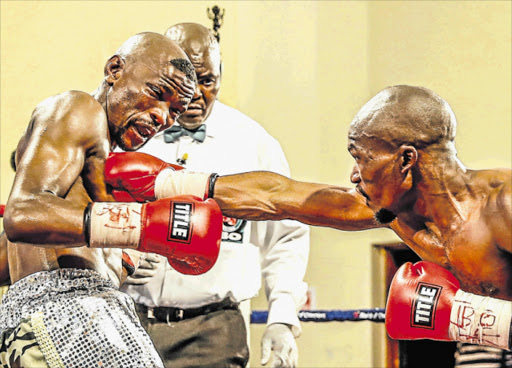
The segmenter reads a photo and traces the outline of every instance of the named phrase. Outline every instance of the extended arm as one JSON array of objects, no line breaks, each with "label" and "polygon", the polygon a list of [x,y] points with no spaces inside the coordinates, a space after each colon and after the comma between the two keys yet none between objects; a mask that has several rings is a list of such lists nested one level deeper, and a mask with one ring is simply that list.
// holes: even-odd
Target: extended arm
[{"label": "extended arm", "polygon": [[[264,171],[257,171],[219,177],[213,182],[211,174],[189,172],[184,170],[178,171],[169,168],[154,170],[161,165],[146,164],[147,155],[132,153],[125,153],[115,156],[116,161],[120,161],[122,155],[131,161],[136,162],[136,165],[124,165],[123,172],[110,172],[105,179],[119,191],[124,190],[133,194],[137,201],[148,201],[180,195],[189,194],[204,198],[211,197],[217,201],[224,214],[231,217],[250,220],[277,220],[290,219],[317,226],[331,227],[343,230],[360,230],[381,227],[374,218],[374,213],[366,204],[366,199],[353,189],[296,181],[275,173]],[[153,186],[146,199],[139,193],[133,193],[132,182],[143,181],[145,186]],[[153,157],[152,161],[159,159]]]},{"label": "extended arm", "polygon": [[353,189],[296,181],[281,175],[270,172],[259,171],[220,177],[216,180],[213,198],[219,203],[224,214],[237,218],[242,218],[250,220],[272,220],[293,219],[310,225],[336,228],[342,230],[361,230],[383,226],[376,222],[373,211],[365,204],[365,199]]}]

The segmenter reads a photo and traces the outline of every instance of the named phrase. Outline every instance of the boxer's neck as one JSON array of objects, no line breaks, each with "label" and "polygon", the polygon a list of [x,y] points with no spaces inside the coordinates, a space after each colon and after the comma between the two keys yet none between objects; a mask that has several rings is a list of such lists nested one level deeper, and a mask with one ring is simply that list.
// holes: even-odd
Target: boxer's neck
[{"label": "boxer's neck", "polygon": [[453,152],[449,151],[426,151],[421,153],[421,159],[418,163],[418,170],[415,190],[417,191],[418,198],[414,207],[414,212],[430,220],[438,226],[443,233],[449,232],[458,227],[461,222],[466,221],[469,214],[469,209],[466,203],[471,194],[468,190],[469,185],[471,181],[471,176],[466,168]]},{"label": "boxer's neck", "polygon": [[104,80],[91,94],[91,96],[99,102],[105,111],[106,111],[106,93],[108,89],[110,87]]},{"label": "boxer's neck", "polygon": [[[108,121],[107,99],[107,94],[108,90],[110,87],[106,81],[103,81],[97,89],[91,93],[92,97],[94,98],[100,103],[104,110]],[[116,142],[111,138],[110,125],[110,121],[109,124],[108,137],[110,144],[110,148],[112,152],[117,146]]]}]

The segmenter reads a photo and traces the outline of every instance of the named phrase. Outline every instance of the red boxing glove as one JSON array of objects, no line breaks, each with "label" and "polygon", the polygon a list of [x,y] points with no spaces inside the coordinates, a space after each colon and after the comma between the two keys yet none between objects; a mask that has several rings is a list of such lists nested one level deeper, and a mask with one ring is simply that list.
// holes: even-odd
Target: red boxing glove
[{"label": "red boxing glove", "polygon": [[3,217],[5,209],[5,205],[1,204],[0,205],[0,217]]},{"label": "red boxing glove", "polygon": [[86,211],[84,218],[84,227],[87,241],[90,247],[109,247],[132,248],[144,252],[156,253],[167,257],[170,265],[179,272],[186,274],[203,274],[212,268],[218,257],[222,232],[222,215],[219,207],[213,199],[203,201],[196,197],[188,196],[179,196],[173,198],[163,199],[144,204],[134,203],[100,202],[92,203]]},{"label": "red boxing glove", "polygon": [[[141,231],[143,235],[138,250],[143,252],[156,253],[166,256],[171,266],[179,272],[186,274],[201,274],[207,272],[216,262],[219,252],[222,233],[222,214],[219,206],[212,198],[204,201],[197,197],[183,195],[174,197],[170,200],[165,199],[144,205],[142,216],[147,220]],[[166,238],[167,242],[162,242],[161,238]]]},{"label": "red boxing glove", "polygon": [[397,339],[417,339],[450,340],[448,333],[450,322],[450,315],[453,299],[460,285],[457,279],[447,270],[431,262],[418,262],[413,265],[409,262],[400,267],[394,277],[390,287],[386,310],[386,328],[390,337]]},{"label": "red boxing glove", "polygon": [[112,189],[112,193],[118,202],[147,202],[156,200],[155,191],[155,182],[158,174],[164,170],[169,168],[173,170],[182,170],[183,167],[167,163],[151,155],[138,152],[122,152],[118,153],[111,153],[106,161],[105,168],[105,178],[106,182]]},{"label": "red boxing glove", "polygon": [[413,264],[407,263],[400,267],[394,277],[390,287],[386,310],[386,328],[389,336],[395,339],[428,339],[446,341],[459,341],[498,347],[504,349],[510,349],[509,342],[512,313],[512,303],[507,301],[468,293],[461,290],[459,281],[447,270],[442,267],[430,262],[423,261]]}]

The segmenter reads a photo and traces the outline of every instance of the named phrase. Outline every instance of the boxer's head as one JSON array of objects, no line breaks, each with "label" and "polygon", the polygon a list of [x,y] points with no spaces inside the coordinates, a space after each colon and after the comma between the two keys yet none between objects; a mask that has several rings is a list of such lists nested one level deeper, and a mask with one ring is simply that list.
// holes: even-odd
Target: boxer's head
[{"label": "boxer's head", "polygon": [[210,114],[220,89],[221,75],[221,61],[220,48],[218,42],[213,34],[208,28],[196,23],[182,23],[170,27],[165,33],[165,35],[176,42],[186,53],[194,66],[196,73],[198,82],[195,94],[186,112],[179,117],[178,123],[187,129],[192,130],[200,126],[207,118]]},{"label": "boxer's head", "polygon": [[369,205],[376,210],[385,209],[377,212],[379,221],[387,222],[392,221],[394,212],[404,205],[413,184],[421,153],[428,150],[433,150],[455,154],[454,143],[456,127],[456,120],[452,110],[446,102],[433,92],[423,87],[402,86],[388,87],[379,93],[363,106],[352,122],[349,129],[349,150],[356,161],[351,178],[352,182],[357,184],[358,189],[368,200]]},{"label": "boxer's head", "polygon": [[193,67],[186,55],[175,42],[159,34],[147,32],[136,35],[127,40],[105,66],[105,104],[111,137],[120,147],[126,150],[134,150],[140,147],[160,130],[171,126],[179,115],[185,111],[194,94],[196,80]]}]

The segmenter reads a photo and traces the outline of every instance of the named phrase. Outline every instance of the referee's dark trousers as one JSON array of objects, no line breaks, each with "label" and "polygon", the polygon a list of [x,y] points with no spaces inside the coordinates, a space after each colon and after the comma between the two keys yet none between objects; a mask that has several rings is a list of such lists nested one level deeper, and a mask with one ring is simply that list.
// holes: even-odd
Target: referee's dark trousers
[{"label": "referee's dark trousers", "polygon": [[202,367],[206,368],[219,367],[246,367],[249,359],[249,349],[247,345],[247,332],[243,317],[237,304],[228,298],[218,303],[214,303],[198,308],[184,309],[161,307],[149,308],[140,304],[136,304],[136,309],[143,327],[146,329],[167,368],[183,368]]}]

